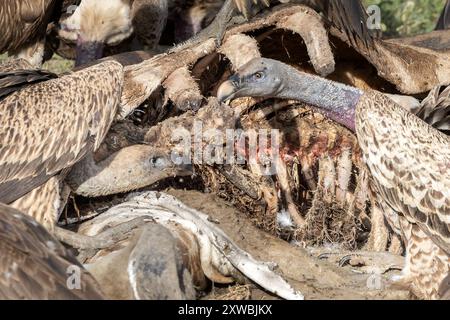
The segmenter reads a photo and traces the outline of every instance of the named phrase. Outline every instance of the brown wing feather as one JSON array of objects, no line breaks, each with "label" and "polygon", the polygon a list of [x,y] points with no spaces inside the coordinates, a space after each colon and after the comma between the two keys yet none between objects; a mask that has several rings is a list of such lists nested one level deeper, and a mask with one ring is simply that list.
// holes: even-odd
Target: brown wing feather
[{"label": "brown wing feather", "polygon": [[450,26],[450,1],[447,1],[441,13],[440,17],[436,26],[435,30],[444,30],[449,28]]},{"label": "brown wing feather", "polygon": [[0,101],[9,95],[26,87],[37,83],[54,79],[58,77],[56,74],[43,70],[17,70],[9,72],[0,72]]},{"label": "brown wing feather", "polygon": [[[0,299],[102,299],[102,294],[98,285],[91,275],[87,272],[70,252],[55,239],[40,225],[33,219],[10,207],[0,204],[0,261]],[[72,266],[76,266],[81,272],[81,290],[70,290],[66,283],[69,276],[68,268]]]},{"label": "brown wing feather", "polygon": [[[351,44],[357,47],[361,46],[366,47],[373,44],[373,39],[378,35],[367,28],[366,23],[368,16],[366,11],[361,1],[357,0],[303,0],[298,2],[308,5],[315,10],[323,14],[327,22],[341,32]],[[270,0],[233,0],[238,10],[239,10],[247,19],[252,12],[252,7],[255,6],[261,7],[270,5]],[[295,3],[297,1],[285,1]]]},{"label": "brown wing feather", "polygon": [[360,0],[326,0],[328,1],[320,0],[309,0],[311,6],[324,14],[326,21],[338,30],[343,33],[351,44],[358,47],[362,45],[366,47],[372,46],[374,37],[377,35],[367,28],[366,22],[368,19],[367,13],[363,5]]},{"label": "brown wing feather", "polygon": [[423,100],[419,109],[415,114],[426,122],[430,125],[446,134],[446,135],[450,135],[450,86],[441,91],[441,87],[437,87],[432,90],[431,91],[426,99]]},{"label": "brown wing feather", "polygon": [[97,149],[105,136],[119,108],[123,81],[123,68],[119,63],[109,61],[60,78],[36,84],[21,90],[10,95],[0,102],[0,202],[10,203],[42,184],[65,168],[70,167],[82,158],[87,152]]},{"label": "brown wing feather", "polygon": [[0,1],[0,48],[0,52],[12,51],[16,50],[27,43],[31,43],[37,39],[45,36],[46,27],[52,16],[54,7],[58,0],[43,0],[39,1],[31,0],[16,0],[14,1]]},{"label": "brown wing feather", "polygon": [[414,115],[408,112],[385,96],[376,92],[369,92],[362,98],[357,110],[357,137],[363,151],[365,160],[371,172],[375,188],[391,208],[401,214],[411,222],[416,224],[433,239],[435,243],[450,254],[450,138],[442,133],[436,130]]}]

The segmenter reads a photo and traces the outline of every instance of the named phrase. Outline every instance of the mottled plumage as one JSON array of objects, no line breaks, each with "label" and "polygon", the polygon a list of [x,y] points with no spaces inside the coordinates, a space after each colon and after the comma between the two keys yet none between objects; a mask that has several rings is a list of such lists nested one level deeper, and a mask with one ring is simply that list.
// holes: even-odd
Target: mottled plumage
[{"label": "mottled plumage", "polygon": [[17,0],[13,1],[0,1],[0,28],[1,32],[0,41],[0,53],[8,52],[10,54],[25,58],[34,65],[39,66],[42,62],[44,51],[44,44],[47,27],[52,18],[54,9],[59,0],[43,0],[39,1],[31,0]]},{"label": "mottled plumage", "polygon": [[363,157],[371,172],[373,189],[381,203],[398,215],[385,215],[389,223],[399,230],[406,243],[407,265],[403,276],[410,281],[415,293],[424,298],[437,298],[439,285],[449,271],[450,258],[450,141],[449,137],[431,127],[423,121],[394,103],[388,97],[376,92],[367,92],[361,99],[356,111],[356,131],[359,143],[363,152]]},{"label": "mottled plumage", "polygon": [[[88,153],[97,149],[103,140],[119,109],[123,83],[123,67],[117,62],[109,61],[59,78],[34,84],[10,94],[0,102],[0,202],[9,204],[17,200],[36,188],[43,185],[51,178],[65,172]],[[20,207],[23,211],[28,212],[27,208]]]},{"label": "mottled plumage", "polygon": [[[6,205],[0,203],[0,299],[102,299],[102,293],[97,283],[70,252],[33,219]],[[80,287],[71,289],[68,285],[73,284],[69,278],[75,272],[79,272]]]},{"label": "mottled plumage", "polygon": [[403,272],[403,279],[408,283],[415,294],[422,298],[439,298],[439,287],[444,278],[448,275],[450,266],[450,138],[405,109],[383,94],[375,91],[364,91],[298,71],[294,68],[275,60],[259,58],[251,61],[239,69],[237,73],[218,88],[218,96],[223,100],[245,96],[274,97],[299,100],[315,107],[327,116],[355,131],[362,151],[363,158],[371,174],[371,187],[379,207],[394,230],[400,234],[404,241],[406,249],[406,266]]},{"label": "mottled plumage", "polygon": [[8,95],[32,84],[34,84],[57,78],[57,75],[47,71],[43,70],[24,69],[20,68],[13,71],[7,71],[3,72],[0,65],[0,101]]}]

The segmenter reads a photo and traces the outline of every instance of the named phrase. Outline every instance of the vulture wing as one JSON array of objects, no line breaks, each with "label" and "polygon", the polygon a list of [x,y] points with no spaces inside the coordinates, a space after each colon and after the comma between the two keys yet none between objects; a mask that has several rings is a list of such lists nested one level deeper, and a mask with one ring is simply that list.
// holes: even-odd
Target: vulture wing
[{"label": "vulture wing", "polygon": [[365,160],[371,172],[374,185],[377,191],[389,205],[393,209],[404,216],[411,222],[416,224],[433,239],[435,243],[450,254],[450,138],[430,126],[425,122],[396,104],[381,93],[372,92],[365,95],[359,105],[357,113],[357,136],[363,152]]},{"label": "vulture wing", "polygon": [[430,93],[427,98],[423,100],[420,109],[416,113],[417,116],[422,119],[430,125],[443,132],[448,135],[450,135],[450,87],[445,88],[441,93],[441,87],[435,87]]},{"label": "vulture wing", "polygon": [[119,109],[123,82],[123,67],[117,62],[109,61],[60,78],[38,83],[11,94],[0,102],[0,202],[11,203],[42,184],[62,170],[70,167],[86,155],[89,151],[96,150],[104,138]]},{"label": "vulture wing", "polygon": [[[102,294],[98,285],[94,279],[81,265],[72,254],[33,219],[10,207],[0,203],[0,249],[1,253],[0,258],[0,299],[102,299]],[[70,289],[66,284],[71,271],[71,267],[73,272],[80,272],[80,289]]]},{"label": "vulture wing", "polygon": [[363,5],[360,0],[310,0],[312,3],[312,7],[316,7],[316,10],[323,13],[328,23],[337,29],[342,33],[345,34],[351,44],[357,46],[358,43],[367,47],[372,44],[374,35],[367,27],[368,15]]},{"label": "vulture wing", "polygon": [[448,0],[446,3],[444,8],[441,14],[437,24],[435,30],[444,30],[449,28],[450,26],[450,1]]},{"label": "vulture wing", "polygon": [[[368,28],[366,23],[368,19],[367,13],[363,5],[360,0],[284,0],[283,2],[306,4],[318,12],[322,13],[326,19],[328,23],[337,29],[346,36],[352,45],[361,44],[368,46],[373,40],[374,35]],[[251,8],[255,5],[261,7],[261,5],[270,6],[270,0],[233,0],[238,10],[247,18],[251,12]]]}]

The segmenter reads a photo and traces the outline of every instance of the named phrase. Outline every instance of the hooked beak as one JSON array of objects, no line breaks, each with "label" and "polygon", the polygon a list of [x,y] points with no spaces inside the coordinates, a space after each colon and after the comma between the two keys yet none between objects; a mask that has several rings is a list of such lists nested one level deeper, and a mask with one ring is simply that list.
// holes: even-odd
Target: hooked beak
[{"label": "hooked beak", "polygon": [[100,42],[85,42],[79,37],[77,41],[76,55],[76,59],[75,66],[77,67],[99,59],[103,57],[104,44]]},{"label": "hooked beak", "polygon": [[223,82],[218,89],[217,93],[217,97],[220,103],[233,99],[239,90],[239,78],[235,75],[231,77],[227,81]]}]

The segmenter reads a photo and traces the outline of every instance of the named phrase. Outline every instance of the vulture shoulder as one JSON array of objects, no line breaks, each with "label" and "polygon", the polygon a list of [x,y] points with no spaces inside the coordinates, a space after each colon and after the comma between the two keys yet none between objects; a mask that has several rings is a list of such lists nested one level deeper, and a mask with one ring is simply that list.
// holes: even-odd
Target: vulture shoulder
[{"label": "vulture shoulder", "polygon": [[403,215],[412,223],[416,224],[433,239],[435,243],[450,254],[450,137],[432,127],[418,117],[407,111],[379,92],[368,92],[361,100],[357,108],[356,123],[356,131],[363,153],[364,158],[371,172],[374,186],[376,190],[393,210]]},{"label": "vulture shoulder", "polygon": [[[98,285],[91,275],[85,270],[72,254],[33,219],[10,207],[0,203],[0,299],[102,299],[102,294]],[[72,267],[80,271],[81,288],[72,290],[66,285]]]},{"label": "vulture shoulder", "polygon": [[45,36],[47,25],[52,17],[54,7],[59,0],[15,0],[13,1],[0,1],[0,28],[1,32],[0,45],[0,52],[6,52],[12,50],[16,50],[25,44],[33,41],[43,35]]},{"label": "vulture shoulder", "polygon": [[35,84],[10,94],[0,102],[0,202],[9,203],[21,197],[63,170],[72,166],[89,152],[98,149],[119,109],[123,82],[123,68],[118,62],[108,61],[80,71],[55,79]]}]

